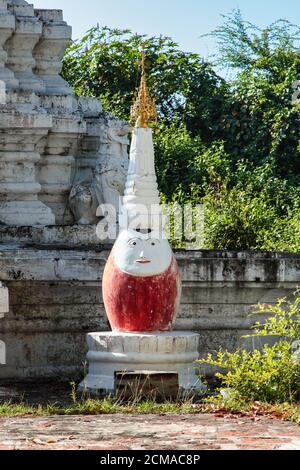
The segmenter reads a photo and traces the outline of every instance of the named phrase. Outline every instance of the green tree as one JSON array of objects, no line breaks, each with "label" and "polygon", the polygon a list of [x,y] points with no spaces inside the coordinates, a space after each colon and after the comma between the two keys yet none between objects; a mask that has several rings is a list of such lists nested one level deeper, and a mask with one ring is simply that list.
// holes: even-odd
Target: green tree
[{"label": "green tree", "polygon": [[[295,81],[300,78],[300,28],[285,20],[278,20],[266,28],[261,29],[244,20],[239,10],[235,10],[230,15],[224,16],[224,24],[210,34],[217,39],[219,52],[217,58],[217,64],[237,71],[236,75],[231,84],[232,96],[231,112],[224,119],[224,125],[227,129],[226,142],[226,149],[236,161],[243,158],[258,164],[262,164],[268,161],[273,164],[274,172],[284,177],[288,177],[291,181],[300,175],[300,142],[299,138],[300,120],[300,105],[292,102]],[[300,180],[296,178],[296,185]]]},{"label": "green tree", "polygon": [[146,51],[149,87],[156,100],[160,119],[154,131],[158,180],[163,201],[206,205],[205,248],[227,248],[299,251],[300,243],[299,212],[300,202],[300,104],[292,102],[295,80],[300,79],[300,28],[284,20],[279,20],[262,30],[243,19],[240,11],[236,10],[224,18],[224,23],[212,33],[219,45],[217,63],[234,71],[233,79],[227,82],[218,76],[211,64],[202,60],[199,55],[183,52],[172,39],[164,36],[150,37],[134,34],[129,30],[121,30],[98,26],[92,29],[80,40],[74,42],[65,55],[63,73],[77,94],[101,98],[104,108],[127,121],[139,79],[140,52],[142,43]]},{"label": "green tree", "polygon": [[167,37],[149,37],[142,35],[134,34],[129,30],[121,30],[98,26],[93,28],[80,40],[73,43],[67,51],[64,59],[63,74],[78,95],[93,96],[101,99],[105,108],[121,118],[128,119],[135,92],[139,82],[139,69],[141,45],[144,44],[147,60],[148,82],[157,104],[160,119],[166,123],[179,122],[185,124],[188,130],[194,134],[198,134],[206,141],[216,138],[220,128],[217,124],[226,106],[227,88],[225,81],[216,74],[210,64],[203,61],[199,55],[181,51],[173,40]]},{"label": "green tree", "polygon": [[[224,23],[206,36],[213,36],[217,40],[218,50],[216,64],[233,69],[243,70],[254,67],[265,71],[277,69],[277,73],[281,74],[284,70],[277,68],[278,63],[274,59],[279,51],[298,53],[300,44],[300,27],[291,23],[287,20],[280,19],[274,22],[265,28],[261,28],[245,20],[242,15],[240,9],[234,9],[229,15],[221,15]],[[279,60],[281,65],[285,59],[283,55]],[[284,64],[289,65],[289,61]]]}]

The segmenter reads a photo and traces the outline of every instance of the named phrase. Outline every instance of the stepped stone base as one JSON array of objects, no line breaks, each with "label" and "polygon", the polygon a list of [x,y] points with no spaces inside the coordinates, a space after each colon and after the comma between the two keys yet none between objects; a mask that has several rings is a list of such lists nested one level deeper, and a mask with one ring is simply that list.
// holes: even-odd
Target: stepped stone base
[{"label": "stepped stone base", "polygon": [[79,386],[79,391],[88,391],[92,393],[115,393],[115,381],[117,373],[141,371],[148,372],[170,372],[178,374],[179,390],[184,391],[190,391],[199,392],[203,391],[204,387],[197,375],[197,367],[195,362],[199,357],[198,348],[200,335],[189,332],[174,332],[145,334],[141,333],[128,333],[102,332],[100,333],[89,333],[87,337],[88,349],[87,360],[89,364],[89,373]]}]

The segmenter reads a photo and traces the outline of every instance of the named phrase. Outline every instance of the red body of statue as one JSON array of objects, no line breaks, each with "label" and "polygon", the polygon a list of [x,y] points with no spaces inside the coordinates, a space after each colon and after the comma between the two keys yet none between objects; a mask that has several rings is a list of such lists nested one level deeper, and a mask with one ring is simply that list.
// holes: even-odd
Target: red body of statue
[{"label": "red body of statue", "polygon": [[135,276],[121,271],[116,265],[111,254],[104,270],[103,281],[103,297],[107,315],[113,331],[124,332],[143,332],[170,331],[176,316],[179,305],[181,289],[180,276],[179,269],[174,255],[171,264],[167,270],[163,273],[151,276]]}]

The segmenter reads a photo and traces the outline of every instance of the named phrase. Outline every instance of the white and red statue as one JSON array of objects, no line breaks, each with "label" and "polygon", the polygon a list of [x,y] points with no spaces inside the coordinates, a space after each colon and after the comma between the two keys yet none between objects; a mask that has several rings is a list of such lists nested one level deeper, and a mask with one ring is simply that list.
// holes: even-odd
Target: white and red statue
[{"label": "white and red statue", "polygon": [[103,277],[103,297],[107,315],[113,331],[122,332],[148,332],[171,331],[180,304],[181,284],[179,270],[177,263],[168,241],[163,235],[163,219],[159,205],[159,194],[156,180],[152,131],[148,126],[148,122],[156,116],[155,105],[149,95],[146,83],[143,59],[143,70],[141,83],[137,100],[132,109],[132,118],[137,122],[133,131],[128,174],[123,202],[122,214],[127,224],[121,231],[108,260]]},{"label": "white and red statue", "polygon": [[196,373],[195,362],[198,358],[199,335],[191,332],[175,332],[171,330],[180,304],[181,282],[178,265],[168,241],[163,234],[163,219],[156,179],[152,131],[148,126],[148,122],[156,117],[155,104],[149,95],[146,83],[143,57],[143,70],[141,83],[137,99],[132,109],[132,117],[136,123],[133,130],[128,173],[120,217],[120,232],[111,252],[104,271],[102,282],[104,304],[112,331],[91,333],[87,334],[89,372],[79,387],[79,390],[88,390],[94,394],[104,390],[107,393],[116,393],[116,373],[143,371],[142,372],[177,373],[179,389],[186,391],[200,389],[202,385]]}]

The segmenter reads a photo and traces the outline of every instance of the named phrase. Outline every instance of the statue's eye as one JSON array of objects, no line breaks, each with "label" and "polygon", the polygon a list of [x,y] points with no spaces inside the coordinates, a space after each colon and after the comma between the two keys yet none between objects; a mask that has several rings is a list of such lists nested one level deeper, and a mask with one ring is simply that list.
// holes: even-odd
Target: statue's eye
[{"label": "statue's eye", "polygon": [[136,246],[137,245],[137,241],[135,240],[129,240],[128,243],[129,246]]},{"label": "statue's eye", "polygon": [[156,245],[155,242],[152,242],[151,245],[154,246]]}]

